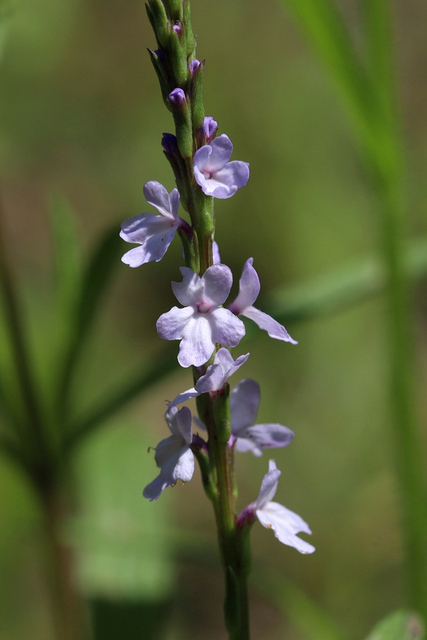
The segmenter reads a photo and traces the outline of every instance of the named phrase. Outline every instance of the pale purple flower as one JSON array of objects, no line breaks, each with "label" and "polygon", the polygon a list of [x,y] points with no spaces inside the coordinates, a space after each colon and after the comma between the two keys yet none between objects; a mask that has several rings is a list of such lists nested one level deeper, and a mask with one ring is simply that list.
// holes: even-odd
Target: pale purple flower
[{"label": "pale purple flower", "polygon": [[297,345],[297,342],[290,336],[285,327],[275,320],[269,315],[259,310],[252,306],[258,296],[260,289],[260,283],[258,275],[253,265],[253,258],[249,258],[244,265],[239,283],[239,293],[237,297],[229,307],[230,311],[237,315],[242,315],[252,320],[262,329],[266,331],[270,337],[292,343]]},{"label": "pale purple flower", "polygon": [[157,330],[160,337],[167,340],[181,340],[178,358],[180,365],[184,367],[204,365],[209,359],[215,348],[215,343],[230,347],[236,346],[245,334],[244,324],[233,314],[222,306],[229,294],[232,283],[232,277],[231,270],[225,264],[217,264],[208,268],[201,277],[187,267],[179,268],[184,278],[181,283],[172,282],[173,293],[184,308],[173,307],[169,312],[161,315],[157,322]]},{"label": "pale purple flower", "polygon": [[185,222],[177,215],[181,196],[176,188],[169,193],[163,185],[156,181],[149,181],[144,186],[144,194],[149,204],[155,207],[161,215],[157,215],[150,213],[144,213],[124,221],[121,226],[120,237],[127,242],[141,245],[134,248],[123,255],[122,262],[134,268],[154,260],[158,262],[162,259],[173,239],[177,230]]},{"label": "pale purple flower", "polygon": [[309,554],[315,552],[315,547],[298,537],[297,534],[301,532],[311,534],[311,530],[307,524],[300,516],[278,503],[271,501],[276,492],[281,471],[277,469],[276,465],[274,460],[269,460],[269,470],[263,479],[259,495],[257,501],[245,509],[245,513],[253,512],[264,527],[273,530],[275,536],[282,543],[293,547],[303,554]]},{"label": "pale purple flower", "polygon": [[216,353],[213,364],[208,366],[205,374],[198,379],[194,387],[178,395],[172,402],[168,403],[168,406],[175,406],[190,399],[198,396],[203,393],[214,392],[222,389],[232,374],[236,372],[247,360],[250,354],[248,353],[239,357],[234,361],[229,351],[225,348],[222,348]]},{"label": "pale purple flower", "polygon": [[193,475],[195,466],[193,453],[190,448],[192,440],[192,419],[191,412],[186,406],[179,410],[175,406],[166,412],[165,418],[172,435],[160,442],[156,448],[155,458],[157,465],[160,469],[160,475],[144,488],[143,496],[151,501],[157,500],[166,487],[175,485],[178,479],[184,482],[190,481]]},{"label": "pale purple flower", "polygon": [[232,437],[235,442],[236,451],[245,452],[251,451],[256,456],[262,456],[262,449],[277,448],[287,446],[292,440],[295,434],[288,427],[274,423],[255,424],[260,400],[260,387],[256,381],[249,379],[244,379],[231,391],[230,398]]},{"label": "pale purple flower", "polygon": [[239,188],[243,187],[247,184],[249,177],[249,164],[242,161],[236,161],[228,162],[233,150],[233,146],[227,135],[223,134],[215,139],[209,144],[203,146],[197,150],[194,156],[194,173],[196,181],[200,186],[206,195],[215,197],[221,199],[225,199],[234,195]]}]

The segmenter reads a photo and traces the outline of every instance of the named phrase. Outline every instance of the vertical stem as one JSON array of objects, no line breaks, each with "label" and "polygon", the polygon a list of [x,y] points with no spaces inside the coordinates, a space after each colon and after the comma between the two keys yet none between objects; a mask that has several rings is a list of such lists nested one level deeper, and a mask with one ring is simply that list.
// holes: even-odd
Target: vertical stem
[{"label": "vertical stem", "polygon": [[395,441],[396,464],[402,502],[404,539],[406,562],[406,575],[409,604],[427,616],[426,561],[426,533],[427,517],[425,499],[425,483],[421,441],[416,419],[415,404],[414,370],[409,282],[404,269],[404,255],[406,231],[404,221],[404,208],[398,198],[390,198],[390,193],[397,185],[389,183],[381,193],[383,216],[383,253],[388,272],[387,302],[388,306],[390,365],[390,402]]},{"label": "vertical stem", "polygon": [[41,499],[44,512],[44,524],[46,540],[46,548],[49,590],[51,597],[52,616],[56,640],[82,640],[86,639],[83,600],[76,586],[74,550],[62,540],[62,530],[69,511],[63,493],[59,491],[57,487],[53,486],[41,490]]},{"label": "vertical stem", "polygon": [[225,394],[219,392],[213,400],[207,393],[198,397],[197,402],[199,414],[207,426],[209,437],[209,445],[210,465],[215,475],[216,485],[216,496],[209,496],[213,503],[216,520],[220,553],[225,575],[226,596],[224,605],[225,621],[230,640],[250,640],[247,582],[250,564],[250,552],[248,544],[244,544],[238,530],[235,515],[235,488],[233,456],[234,452],[229,445],[230,434],[228,388]]},{"label": "vertical stem", "polygon": [[388,273],[387,292],[387,310],[390,372],[389,377],[389,390],[392,426],[394,430],[396,470],[401,496],[408,604],[427,616],[427,556],[426,552],[427,534],[427,514],[424,470],[421,441],[415,412],[416,400],[414,354],[412,335],[413,320],[410,281],[405,271],[404,258],[407,237],[406,218],[407,213],[404,174],[405,163],[402,151],[398,107],[396,98],[393,56],[393,42],[389,0],[365,0],[366,35],[371,85],[376,107],[371,116],[372,138],[368,151],[374,170],[372,175],[373,187],[379,198],[381,218],[383,259]]}]

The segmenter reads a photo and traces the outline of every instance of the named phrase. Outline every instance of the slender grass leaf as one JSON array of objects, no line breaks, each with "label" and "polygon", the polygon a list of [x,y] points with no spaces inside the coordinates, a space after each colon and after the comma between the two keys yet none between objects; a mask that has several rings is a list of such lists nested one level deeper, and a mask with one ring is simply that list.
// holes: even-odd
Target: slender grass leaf
[{"label": "slender grass leaf", "polygon": [[53,275],[54,279],[57,328],[60,336],[58,341],[60,345],[71,335],[73,330],[72,321],[72,310],[75,306],[79,290],[81,286],[83,260],[82,250],[76,225],[75,217],[69,203],[63,198],[59,196],[53,196],[49,204],[53,252]]},{"label": "slender grass leaf", "polygon": [[119,257],[122,252],[122,243],[119,237],[117,225],[115,225],[103,234],[93,251],[81,279],[81,285],[72,315],[72,321],[73,329],[65,355],[58,396],[58,415],[63,415],[67,404],[68,395],[74,371],[91,329],[96,315],[109,285],[115,269],[120,264]]},{"label": "slender grass leaf", "polygon": [[121,387],[117,386],[104,396],[102,400],[83,416],[77,419],[70,425],[69,434],[66,440],[66,446],[73,448],[84,438],[91,433],[105,421],[121,410],[127,404],[149,388],[153,384],[162,379],[176,367],[176,345],[168,345],[159,353],[155,356],[151,362],[144,364],[142,369],[138,369]]},{"label": "slender grass leaf", "polygon": [[[387,272],[385,267],[379,259],[370,258],[327,274],[323,274],[304,284],[291,287],[273,292],[266,301],[268,312],[285,324],[292,322],[298,322],[323,315],[335,313],[346,309],[385,291],[387,280]],[[405,268],[407,276],[413,280],[419,279],[427,276],[427,238],[412,242],[405,256]]]},{"label": "slender grass leaf", "polygon": [[261,592],[265,593],[269,601],[274,603],[295,628],[302,633],[306,640],[347,640],[347,638],[329,614],[291,581],[276,573],[269,567],[269,571],[258,572],[254,580]]},{"label": "slender grass leaf", "polygon": [[367,128],[369,119],[368,115],[374,108],[372,101],[372,93],[366,71],[357,56],[352,44],[350,35],[341,15],[335,5],[329,0],[281,0],[282,4],[289,7],[333,79],[357,129],[362,133],[363,138],[369,137],[370,133]]}]

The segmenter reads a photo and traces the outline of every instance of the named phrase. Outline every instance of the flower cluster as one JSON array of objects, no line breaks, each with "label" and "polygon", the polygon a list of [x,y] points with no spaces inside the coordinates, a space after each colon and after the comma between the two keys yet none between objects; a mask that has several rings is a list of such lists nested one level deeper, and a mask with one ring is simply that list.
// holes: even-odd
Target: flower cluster
[{"label": "flower cluster", "polygon": [[[237,297],[226,307],[233,280],[230,268],[222,263],[216,245],[212,264],[201,276],[189,267],[181,267],[182,282],[172,282],[172,290],[182,307],[175,307],[160,316],[157,322],[157,333],[164,340],[180,340],[178,362],[183,367],[195,367],[199,373],[195,386],[181,393],[170,403],[165,418],[172,435],[160,442],[156,448],[155,460],[160,470],[158,477],[145,488],[143,495],[152,501],[157,499],[166,487],[175,485],[178,479],[187,482],[192,478],[194,470],[194,451],[202,443],[207,450],[210,444],[192,433],[192,414],[186,406],[178,410],[177,405],[204,394],[216,395],[228,387],[228,379],[249,359],[249,352],[234,359],[228,349],[238,345],[245,334],[245,326],[239,316],[251,319],[272,338],[296,344],[284,327],[272,317],[253,306],[260,292],[260,280],[250,257],[243,266]],[[190,227],[178,214],[180,195],[176,188],[169,194],[164,186],[154,180],[144,185],[144,194],[147,200],[160,214],[145,213],[125,221],[120,235],[125,241],[139,245],[126,253],[121,260],[133,268],[153,260],[158,261],[164,256],[177,231]],[[260,400],[260,387],[253,379],[243,379],[230,393],[231,425],[229,448],[241,452],[250,452],[259,457],[264,449],[284,447],[292,441],[294,434],[288,427],[274,423],[255,424]],[[228,199],[247,183],[249,176],[249,164],[240,161],[229,162],[233,145],[225,134],[198,148],[194,156],[193,165],[195,180],[205,195]],[[258,500],[244,509],[239,519],[247,521],[256,516],[263,525],[273,530],[280,541],[293,546],[303,553],[309,553],[315,549],[295,535],[299,531],[310,533],[308,526],[299,516],[270,500],[275,492],[280,471],[276,469],[274,462],[270,460],[270,468],[263,480]],[[216,124],[212,118],[204,118],[204,138],[209,139],[215,134]],[[205,429],[203,423],[194,416],[199,428]],[[169,138],[169,152],[173,148]],[[179,94],[173,98],[180,101]]]},{"label": "flower cluster", "polygon": [[[260,457],[266,449],[286,447],[295,436],[287,426],[275,423],[256,423],[261,391],[258,383],[248,378],[241,380],[230,392],[229,379],[248,361],[249,353],[233,358],[229,350],[238,346],[247,331],[242,317],[250,320],[276,340],[296,344],[283,325],[255,306],[261,285],[251,257],[246,260],[240,277],[238,296],[228,303],[233,280],[232,270],[221,261],[218,245],[214,241],[215,227],[213,209],[214,199],[232,198],[249,180],[250,171],[248,162],[231,160],[233,145],[227,134],[217,136],[218,124],[212,117],[205,117],[201,91],[204,63],[195,58],[195,41],[191,26],[188,0],[148,0],[147,11],[157,39],[158,49],[149,53],[158,76],[164,102],[174,118],[175,134],[164,133],[161,145],[174,173],[176,187],[170,192],[157,181],[147,182],[144,187],[145,200],[160,214],[144,213],[124,221],[120,234],[124,241],[137,245],[122,256],[122,261],[132,267],[161,260],[177,234],[181,239],[185,263],[180,269],[182,281],[172,283],[172,290],[179,304],[160,316],[156,324],[158,336],[167,341],[179,340],[178,362],[183,368],[193,367],[194,386],[178,395],[168,405],[165,418],[171,434],[156,446],[155,459],[160,474],[144,488],[143,496],[152,501],[156,501],[167,487],[192,479],[196,458],[202,470],[204,488],[219,510],[225,502],[218,497],[226,492],[234,506],[233,479],[220,487],[218,476],[233,478],[233,457],[236,452],[249,452]],[[272,529],[279,540],[303,553],[311,553],[315,548],[297,536],[298,532],[311,533],[307,524],[298,516],[284,507],[272,501],[280,474],[274,462],[270,461],[269,470],[263,479],[258,499],[243,510],[239,516],[234,513],[236,530],[247,527],[257,518],[263,526]],[[195,398],[199,415],[193,417],[189,408],[177,406]],[[177,215],[180,205],[188,213],[189,221]],[[200,433],[193,433],[192,422],[198,426]]]}]

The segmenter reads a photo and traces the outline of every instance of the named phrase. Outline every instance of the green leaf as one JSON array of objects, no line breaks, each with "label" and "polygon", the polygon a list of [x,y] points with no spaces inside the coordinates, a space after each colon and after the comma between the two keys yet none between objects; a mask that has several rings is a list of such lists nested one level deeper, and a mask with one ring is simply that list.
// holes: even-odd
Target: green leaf
[{"label": "green leaf", "polygon": [[87,435],[91,433],[106,420],[118,412],[128,403],[161,379],[176,367],[176,345],[167,345],[162,351],[154,356],[151,362],[146,363],[133,374],[121,386],[117,385],[104,395],[103,399],[83,416],[77,418],[70,426],[66,446],[73,448],[81,442]]},{"label": "green leaf", "polygon": [[365,640],[421,640],[425,637],[424,632],[424,625],[416,613],[405,611],[396,611],[388,616],[377,624],[369,635]]},{"label": "green leaf", "polygon": [[52,197],[49,204],[53,252],[53,272],[55,291],[56,319],[57,329],[59,336],[58,341],[60,345],[68,338],[71,331],[70,315],[76,304],[78,292],[81,286],[82,270],[82,252],[74,214],[68,202],[59,195]]},{"label": "green leaf", "polygon": [[74,307],[70,316],[70,329],[69,340],[63,362],[63,368],[59,379],[58,402],[58,415],[63,416],[67,406],[69,392],[75,368],[84,347],[99,308],[109,285],[115,269],[120,263],[119,258],[122,252],[122,242],[118,234],[118,224],[104,232],[94,249],[82,276],[80,287]]},{"label": "green leaf", "polygon": [[[265,309],[277,319],[285,324],[291,322],[298,322],[320,316],[339,312],[381,293],[385,291],[387,279],[386,269],[379,259],[367,258],[351,265],[345,266],[330,273],[322,274],[305,283],[276,290],[270,294]],[[427,237],[411,242],[405,257],[405,270],[408,277],[414,280],[426,277],[427,273]]]}]

